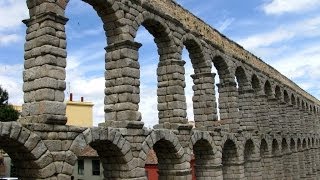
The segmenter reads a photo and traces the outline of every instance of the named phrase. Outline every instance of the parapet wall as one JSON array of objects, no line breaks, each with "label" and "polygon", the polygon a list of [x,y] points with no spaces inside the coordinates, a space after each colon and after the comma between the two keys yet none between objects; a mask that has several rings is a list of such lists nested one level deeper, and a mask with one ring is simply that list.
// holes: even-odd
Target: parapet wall
[{"label": "parapet wall", "polygon": [[197,34],[211,43],[219,49],[230,56],[243,61],[266,74],[268,74],[270,78],[272,78],[287,86],[293,90],[317,104],[320,105],[320,101],[302,89],[296,84],[269,65],[264,62],[253,54],[246,50],[241,46],[227,37],[222,34],[214,28],[209,25],[197,17],[177,3],[172,0],[150,0],[144,2],[151,6],[153,6],[155,10],[167,15],[179,21],[185,28],[189,30],[193,33]]},{"label": "parapet wall", "polygon": [[[0,123],[0,146],[9,154],[17,168],[17,177],[24,180],[37,179],[70,180],[79,154],[88,145],[96,150],[103,165],[104,170],[103,175],[104,179],[147,180],[145,168],[147,154],[153,149],[158,159],[159,179],[191,180],[193,172],[198,179],[222,179],[226,180],[237,179],[315,179],[320,176],[319,101],[301,89],[274,69],[194,16],[177,4],[168,0],[157,1],[153,0],[83,0],[94,7],[103,24],[107,41],[105,64],[105,97],[104,101],[105,123],[96,128],[84,128],[65,125],[67,121],[65,114],[64,91],[66,87],[65,79],[67,35],[65,31],[66,22],[65,9],[69,0],[26,0],[30,13],[30,19],[25,21],[27,28],[25,50],[24,89],[24,103],[20,121]],[[159,123],[152,129],[147,129],[144,125],[139,109],[140,97],[140,77],[139,48],[143,45],[134,40],[140,26],[144,26],[153,37],[158,49],[159,59],[157,73],[158,118],[153,119]],[[183,46],[188,50],[193,68],[193,107],[195,128],[189,124],[186,115],[185,78],[185,62],[181,58]],[[220,80],[219,85],[215,81],[216,74],[212,73],[212,66],[216,67]],[[219,103],[216,102],[216,87],[219,93]],[[195,166],[191,167],[191,158],[195,159]],[[219,110],[221,119],[216,118]]]}]

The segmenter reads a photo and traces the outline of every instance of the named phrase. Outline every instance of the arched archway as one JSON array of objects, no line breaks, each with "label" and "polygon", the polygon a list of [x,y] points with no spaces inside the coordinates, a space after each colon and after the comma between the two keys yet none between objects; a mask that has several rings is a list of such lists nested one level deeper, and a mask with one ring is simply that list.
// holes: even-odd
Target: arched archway
[{"label": "arched archway", "polygon": [[300,178],[300,174],[299,169],[300,169],[299,164],[299,159],[298,146],[296,142],[298,142],[293,139],[294,138],[291,138],[290,143],[290,147],[291,155],[289,160],[291,165],[292,165],[292,175],[293,177],[297,177],[298,180]]},{"label": "arched archway", "polygon": [[262,177],[261,171],[256,171],[256,169],[261,169],[261,161],[258,160],[260,160],[259,155],[253,142],[250,138],[249,140],[246,141],[244,148],[244,165],[245,177],[248,179],[261,179]]},{"label": "arched archway", "polygon": [[292,176],[293,170],[292,172],[291,155],[292,153],[285,138],[283,138],[281,144],[281,148],[283,168],[284,178],[289,179],[290,179],[294,176]]},{"label": "arched archway", "polygon": [[[192,98],[194,119],[196,127],[205,129],[213,123],[212,121],[217,121],[217,113],[215,93],[215,74],[210,72],[212,66],[210,62],[206,61],[205,47],[191,34],[186,34],[183,39],[183,44],[188,52],[194,75],[193,73],[191,76],[193,80],[193,84],[192,88],[188,85],[192,83],[188,82],[188,77],[186,77],[186,91],[193,89],[193,94]],[[186,73],[190,73],[190,65],[188,61],[186,64]],[[190,101],[190,94],[188,94],[186,98]],[[190,110],[187,114],[191,114]]]},{"label": "arched archway", "polygon": [[261,140],[260,149],[261,164],[262,168],[262,179],[274,179],[274,170],[273,161],[270,150],[269,150],[267,142],[265,139],[263,139]]},{"label": "arched archway", "polygon": [[[168,25],[166,21],[160,17],[149,12],[142,13],[144,14],[139,14],[137,19],[135,20],[138,26],[138,28],[142,26],[153,36],[155,44],[157,45],[157,49],[159,57],[154,64],[157,65],[157,88],[158,114],[159,124],[158,126],[163,128],[165,123],[168,125],[164,128],[175,128],[178,124],[187,124],[186,111],[187,106],[186,104],[184,88],[185,86],[185,71],[184,66],[185,62],[180,59],[181,55],[177,53],[179,46],[174,42],[174,38]],[[136,87],[139,88],[140,84]]]},{"label": "arched archway", "polygon": [[254,91],[252,85],[248,79],[247,75],[244,68],[242,66],[238,66],[236,69],[235,74],[235,80],[237,84],[238,100],[238,106],[240,119],[240,123],[241,127],[245,130],[251,131],[257,129],[257,124],[255,116],[255,112],[254,105],[255,107],[254,96]]},{"label": "arched archway", "polygon": [[272,91],[270,82],[267,80],[264,85],[264,93],[267,97],[267,98],[271,96],[272,96]]},{"label": "arched archway", "polygon": [[253,74],[251,78],[251,85],[253,89],[256,94],[260,92],[261,90],[261,86],[260,81],[256,74]]},{"label": "arched archway", "polygon": [[121,134],[117,129],[112,129],[92,128],[85,131],[77,136],[71,145],[69,153],[70,158],[76,159],[82,153],[84,149],[88,146],[92,147],[97,153],[101,164],[103,168],[103,177],[106,179],[110,179],[133,178],[131,177],[140,178],[143,171],[137,167],[136,169],[137,164],[133,163],[133,155],[131,149],[131,145]]},{"label": "arched archway", "polygon": [[64,173],[56,171],[55,166],[53,162],[53,157],[51,153],[48,149],[45,144],[38,135],[23,127],[19,123],[15,122],[0,122],[0,148],[4,150],[10,158],[7,162],[11,161],[11,164],[8,164],[8,168],[12,164],[14,166],[15,172],[14,176],[20,179],[37,179],[55,177],[56,174],[64,174]]},{"label": "arched archway", "polygon": [[284,177],[283,172],[283,168],[282,155],[281,153],[279,144],[277,140],[275,139],[273,139],[272,144],[272,148],[273,164],[275,172],[275,177],[280,178],[280,179]]},{"label": "arched archway", "polygon": [[201,178],[208,179],[212,179],[218,175],[219,170],[218,169],[212,167],[218,167],[218,166],[215,161],[215,157],[212,145],[205,139],[199,139],[193,146],[193,151],[195,158],[195,172],[196,178],[203,179]]},{"label": "arched archway", "polygon": [[228,139],[224,144],[223,146],[222,153],[222,164],[223,178],[224,180],[235,179],[239,179],[244,178],[243,169],[243,165],[242,167],[240,160],[239,162],[239,158],[238,151],[236,145],[232,140]]},{"label": "arched archway", "polygon": [[[223,98],[219,98],[218,100],[218,104],[219,114],[220,120],[229,120],[231,124],[232,122],[233,124],[232,128],[230,130],[235,132],[239,125],[238,117],[238,109],[237,98],[235,93],[237,92],[236,86],[236,82],[234,80],[234,75],[230,73],[229,64],[228,66],[227,59],[229,58],[218,55],[214,55],[212,59],[213,64],[216,69],[219,76],[219,84],[217,84],[218,88],[219,97],[225,97]],[[226,126],[225,128],[230,128]]]},{"label": "arched archway", "polygon": [[161,129],[163,130],[153,130],[150,135],[146,137],[145,141],[142,144],[142,150],[139,155],[140,160],[142,161],[140,165],[146,166],[146,155],[148,155],[150,151],[154,150],[157,160],[157,164],[159,179],[168,179],[191,178],[191,167],[190,165],[191,157],[184,152],[184,148],[181,146],[177,137],[172,131]]}]

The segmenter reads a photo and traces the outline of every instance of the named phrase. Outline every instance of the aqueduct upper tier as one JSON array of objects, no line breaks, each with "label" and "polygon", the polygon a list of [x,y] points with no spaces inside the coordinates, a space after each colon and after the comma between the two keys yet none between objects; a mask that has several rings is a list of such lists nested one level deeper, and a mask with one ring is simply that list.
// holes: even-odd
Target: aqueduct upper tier
[{"label": "aqueduct upper tier", "polygon": [[[88,145],[96,149],[103,164],[105,179],[147,179],[144,168],[147,155],[152,148],[158,157],[159,179],[191,179],[192,168],[190,164],[191,158],[195,158],[195,172],[197,179],[312,179],[320,176],[319,110],[320,102],[273,68],[190,13],[172,0],[83,0],[91,5],[101,19],[105,33],[106,44],[105,69],[105,97],[104,102],[105,124],[98,128],[84,128],[65,125],[66,121],[64,100],[66,59],[67,55],[65,26],[68,20],[64,13],[69,0],[27,0],[30,18],[24,21],[27,26],[23,79],[24,103],[19,123],[1,123],[0,141],[3,149],[7,151],[17,165],[19,176],[23,179],[70,179],[78,154]],[[158,124],[151,130],[145,128],[139,111],[140,93],[140,79],[139,48],[143,45],[135,41],[137,32],[140,26],[145,27],[153,37],[158,49],[159,58],[157,72]],[[189,125],[186,117],[185,78],[185,62],[181,56],[184,46],[188,50],[193,68],[193,105],[195,128]],[[220,82],[216,83],[214,78],[216,74],[211,72],[215,66]],[[219,100],[216,104],[216,87],[219,93]],[[216,116],[219,109],[220,119]]]}]

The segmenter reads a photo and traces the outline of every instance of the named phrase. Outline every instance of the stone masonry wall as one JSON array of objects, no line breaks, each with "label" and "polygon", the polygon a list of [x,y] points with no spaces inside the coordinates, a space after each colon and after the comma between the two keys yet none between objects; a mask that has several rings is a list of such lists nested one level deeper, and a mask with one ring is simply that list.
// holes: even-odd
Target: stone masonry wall
[{"label": "stone masonry wall", "polygon": [[[69,0],[27,0],[30,18],[24,21],[27,26],[25,49],[25,69],[23,73],[24,104],[21,116],[18,122],[0,123],[0,146],[8,153],[17,169],[18,178],[25,180],[33,179],[70,180],[78,156],[86,146],[90,146],[96,150],[103,165],[103,179],[146,180],[145,164],[148,153],[152,150],[157,154],[159,180],[192,180],[191,158],[195,158],[195,172],[197,179],[320,179],[319,101],[307,93],[271,67],[203,22],[171,0],[83,0],[93,7],[102,21],[107,40],[105,63],[105,122],[98,127],[86,128],[65,125],[66,121],[64,100],[66,59],[67,55],[65,27],[67,20],[64,13]],[[152,129],[145,128],[139,111],[140,93],[140,77],[139,48],[143,45],[135,41],[136,34],[140,26],[144,26],[153,37],[158,49],[159,59],[157,72],[158,80],[158,120],[158,124]],[[181,56],[184,46],[188,50],[194,71],[193,78],[193,100],[195,127],[190,126],[186,117],[185,76],[185,63]],[[216,97],[215,88],[219,90],[219,103],[215,102]],[[216,74],[221,79],[218,85],[214,80]],[[213,65],[217,70],[217,74],[212,73]],[[218,120],[218,109],[221,115]]]}]

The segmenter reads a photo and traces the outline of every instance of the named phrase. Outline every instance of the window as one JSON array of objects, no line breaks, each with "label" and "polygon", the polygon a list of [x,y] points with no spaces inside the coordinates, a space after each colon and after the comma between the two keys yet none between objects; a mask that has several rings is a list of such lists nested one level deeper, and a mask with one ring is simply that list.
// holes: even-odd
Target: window
[{"label": "window", "polygon": [[80,175],[84,175],[84,160],[78,160],[78,174]]},{"label": "window", "polygon": [[100,160],[92,160],[92,175],[100,175]]}]

